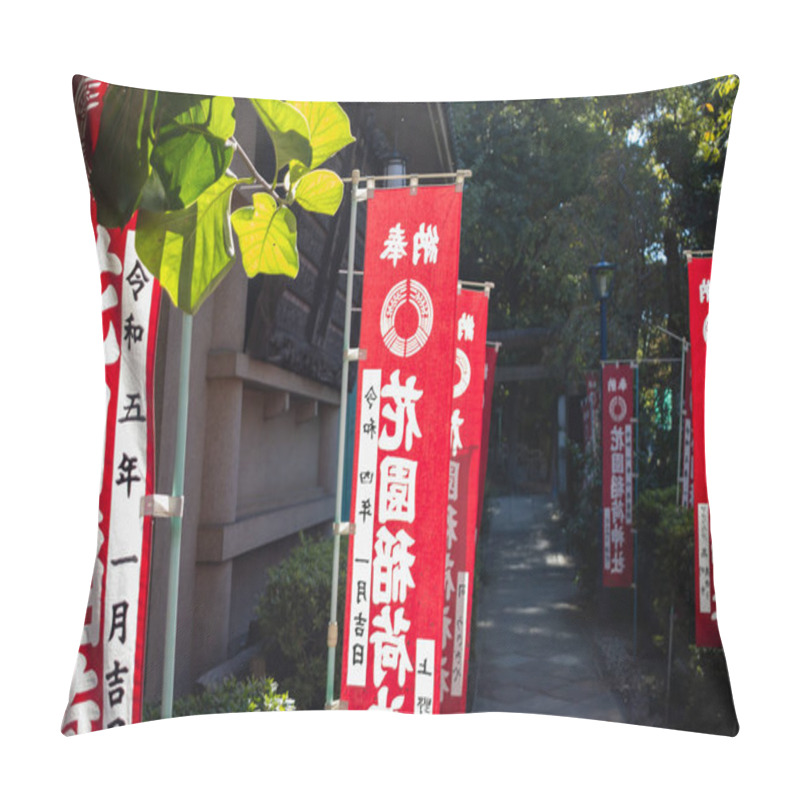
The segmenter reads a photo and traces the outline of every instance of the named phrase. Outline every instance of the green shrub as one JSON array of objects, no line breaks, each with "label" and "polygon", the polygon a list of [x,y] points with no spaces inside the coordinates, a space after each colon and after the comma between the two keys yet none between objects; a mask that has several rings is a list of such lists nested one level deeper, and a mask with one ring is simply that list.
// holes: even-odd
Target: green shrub
[{"label": "green shrub", "polygon": [[582,487],[575,502],[564,508],[563,525],[567,548],[575,563],[575,580],[584,599],[590,601],[596,599],[600,583],[601,490],[601,466],[598,459],[587,455],[575,445],[571,445],[569,453],[574,464]]},{"label": "green shrub", "polygon": [[[228,675],[220,684],[198,693],[178,698],[173,705],[172,717],[179,717],[204,714],[227,713],[259,711],[294,711],[294,700],[290,698],[288,692],[277,693],[278,685],[271,677],[238,679]],[[160,705],[147,705],[143,715],[145,720],[161,719]]]},{"label": "green shrub", "polygon": [[[320,709],[324,708],[327,668],[327,631],[330,615],[331,583],[333,552],[333,538],[313,540],[300,533],[299,543],[281,563],[269,569],[265,588],[256,607],[256,622],[268,668],[295,699],[298,709]],[[340,622],[343,616],[346,582],[347,540],[343,538],[339,562],[338,604]],[[342,635],[340,626],[335,664],[340,664]]]},{"label": "green shrub", "polygon": [[678,640],[688,642],[693,635],[694,605],[694,527],[692,510],[676,506],[676,490],[674,486],[644,491],[639,495],[635,513],[639,552],[638,556],[639,572],[638,579],[643,605],[652,617],[653,640],[660,649],[666,652],[670,607],[675,611],[673,636]]}]

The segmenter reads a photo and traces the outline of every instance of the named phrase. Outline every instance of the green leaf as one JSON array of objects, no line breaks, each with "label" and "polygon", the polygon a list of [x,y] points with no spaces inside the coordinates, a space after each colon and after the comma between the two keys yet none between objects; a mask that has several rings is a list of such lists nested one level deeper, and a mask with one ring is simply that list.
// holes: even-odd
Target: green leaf
[{"label": "green leaf", "polygon": [[258,115],[265,127],[273,143],[276,160],[276,171],[280,169],[292,160],[298,160],[307,166],[311,166],[312,154],[309,126],[303,114],[290,104],[281,101],[252,99],[251,101]]},{"label": "green leaf", "polygon": [[251,181],[223,176],[203,193],[192,206],[177,211],[155,212],[141,209],[137,220],[136,237],[136,251],[145,266],[157,277],[175,305],[186,313],[194,314],[226,274],[233,260],[234,251],[230,226],[230,203],[234,187]]},{"label": "green leaf", "polygon": [[133,214],[150,171],[149,160],[149,121],[154,99],[153,94],[143,90],[111,85],[105,94],[97,142],[93,156],[89,181],[92,194],[96,202],[98,222],[108,228],[118,228],[124,226]]},{"label": "green leaf", "polygon": [[299,177],[292,187],[294,199],[299,205],[308,211],[331,215],[335,214],[339,207],[343,196],[343,183],[337,174],[329,170],[320,169],[306,172]]},{"label": "green leaf", "polygon": [[153,211],[154,198],[163,197],[164,208],[158,210],[176,210],[190,205],[224,174],[232,159],[233,149],[227,142],[235,132],[234,101],[231,97],[198,98],[197,103],[163,123],[157,131],[151,161],[154,172],[146,192],[149,207]]},{"label": "green leaf", "polygon": [[276,201],[266,193],[258,193],[253,196],[254,205],[239,209],[232,214],[232,223],[239,240],[243,266],[249,278],[259,273],[274,274],[283,274],[293,278],[297,275],[299,267],[299,256],[297,248],[297,228],[295,216],[290,209],[284,206],[278,207]]},{"label": "green leaf", "polygon": [[351,133],[349,117],[337,102],[321,102],[291,101],[291,105],[300,111],[306,119],[309,127],[312,152],[312,158],[308,166],[313,169],[321,164],[341,149],[355,140]]}]

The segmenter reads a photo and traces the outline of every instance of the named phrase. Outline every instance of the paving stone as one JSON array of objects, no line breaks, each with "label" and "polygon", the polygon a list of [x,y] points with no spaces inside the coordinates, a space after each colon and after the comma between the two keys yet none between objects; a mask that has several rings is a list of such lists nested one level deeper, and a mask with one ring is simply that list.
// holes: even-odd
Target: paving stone
[{"label": "paving stone", "polygon": [[535,713],[613,721],[624,721],[622,710],[603,679],[594,658],[588,631],[581,616],[569,557],[559,549],[559,543],[548,524],[552,508],[546,496],[494,498],[488,502],[490,528],[481,543],[481,554],[486,580],[475,600],[476,640],[473,644],[474,695],[471,712],[512,712]]}]

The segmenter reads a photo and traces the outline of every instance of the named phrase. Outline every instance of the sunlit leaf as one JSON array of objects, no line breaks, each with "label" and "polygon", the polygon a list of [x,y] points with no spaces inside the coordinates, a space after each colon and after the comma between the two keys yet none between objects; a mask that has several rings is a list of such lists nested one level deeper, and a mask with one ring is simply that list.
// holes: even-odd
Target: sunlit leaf
[{"label": "sunlit leaf", "polygon": [[[221,177],[231,162],[233,150],[228,141],[235,131],[234,100],[229,97],[199,98],[197,103],[163,124],[157,131],[151,161],[155,175],[150,183],[158,182],[166,210],[175,210],[192,204],[204,191]],[[153,209],[153,202],[149,190],[147,208]]]},{"label": "sunlit leaf", "polygon": [[312,158],[309,166],[313,169],[321,164],[341,149],[355,140],[351,133],[349,118],[339,104],[334,102],[315,102],[291,101],[291,105],[300,111],[308,122],[312,152]]},{"label": "sunlit leaf", "polygon": [[258,115],[265,127],[274,146],[276,161],[276,169],[279,170],[293,159],[301,162],[307,166],[311,166],[312,154],[309,126],[303,114],[290,104],[281,101],[253,99],[251,101]]},{"label": "sunlit leaf", "polygon": [[226,274],[232,263],[234,252],[230,223],[230,203],[234,186],[250,181],[223,176],[200,196],[195,203],[184,209],[168,212],[152,212],[141,209],[137,220],[136,237],[136,251],[143,264],[157,277],[175,305],[187,313],[194,314]]},{"label": "sunlit leaf", "polygon": [[331,215],[335,214],[339,207],[343,196],[343,183],[337,174],[329,170],[318,169],[318,170],[309,171],[299,177],[293,187],[293,197],[298,204],[308,211]]},{"label": "sunlit leaf", "polygon": [[239,241],[243,266],[249,278],[259,273],[274,274],[283,274],[293,278],[297,275],[299,267],[299,256],[297,248],[297,228],[295,216],[290,209],[284,206],[279,207],[274,199],[265,193],[258,193],[253,196],[253,206],[239,209],[232,214],[232,222]]}]

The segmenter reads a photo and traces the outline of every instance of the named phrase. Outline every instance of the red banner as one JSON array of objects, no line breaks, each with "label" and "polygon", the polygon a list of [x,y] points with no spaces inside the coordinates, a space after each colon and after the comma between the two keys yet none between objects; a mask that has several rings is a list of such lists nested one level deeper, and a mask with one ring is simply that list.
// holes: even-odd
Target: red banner
[{"label": "red banner", "polygon": [[634,368],[630,363],[604,364],[602,368],[602,409],[603,473],[602,490],[603,522],[602,529],[603,587],[631,587],[633,580],[633,535],[632,531],[634,464]]},{"label": "red banner", "polygon": [[722,647],[717,623],[716,600],[714,591],[709,509],[706,479],[704,425],[704,401],[710,277],[712,263],[711,258],[690,258],[688,264],[689,310],[691,352],[692,432],[694,455],[695,578],[695,638],[697,646]]},{"label": "red banner", "polygon": [[[108,230],[96,223],[95,203],[92,199],[92,222],[95,233],[101,280],[107,410],[103,478],[100,492],[96,559],[78,657],[61,732],[68,735],[135,723],[141,720],[144,651],[152,524],[151,517],[141,515],[142,497],[153,492],[154,458],[152,401],[154,361],[161,285],[141,266],[134,249],[135,218],[123,229]],[[75,105],[85,154],[91,153],[96,142],[105,84],[76,78]]]},{"label": "red banner", "polygon": [[439,713],[445,553],[452,388],[451,380],[456,328],[455,312],[462,194],[452,186],[376,190],[368,201],[360,345],[367,353],[359,368],[351,523],[355,528],[350,540],[341,697],[350,709],[379,708],[410,713]]},{"label": "red banner", "polygon": [[686,374],[684,380],[683,420],[682,441],[681,486],[681,505],[686,508],[693,508],[694,504],[694,451],[692,430],[693,426],[693,411],[691,377],[692,373],[690,359],[686,364]]},{"label": "red banner", "polygon": [[479,527],[483,518],[483,512],[490,437],[492,404],[495,374],[500,344],[487,345],[485,358],[483,414],[481,456],[479,486],[479,496],[477,517]]},{"label": "red banner", "polygon": [[596,372],[587,372],[585,377],[586,385],[586,395],[581,404],[584,430],[584,452],[586,460],[584,471],[584,489],[590,485],[596,473],[595,466],[595,457],[597,453],[600,407],[600,395],[598,383],[598,376]]},{"label": "red banner", "polygon": [[442,651],[441,713],[465,713],[466,697],[475,555],[478,521],[478,488],[480,477],[483,420],[484,378],[488,297],[486,293],[461,289],[456,300],[457,327],[451,422],[444,599]]}]

